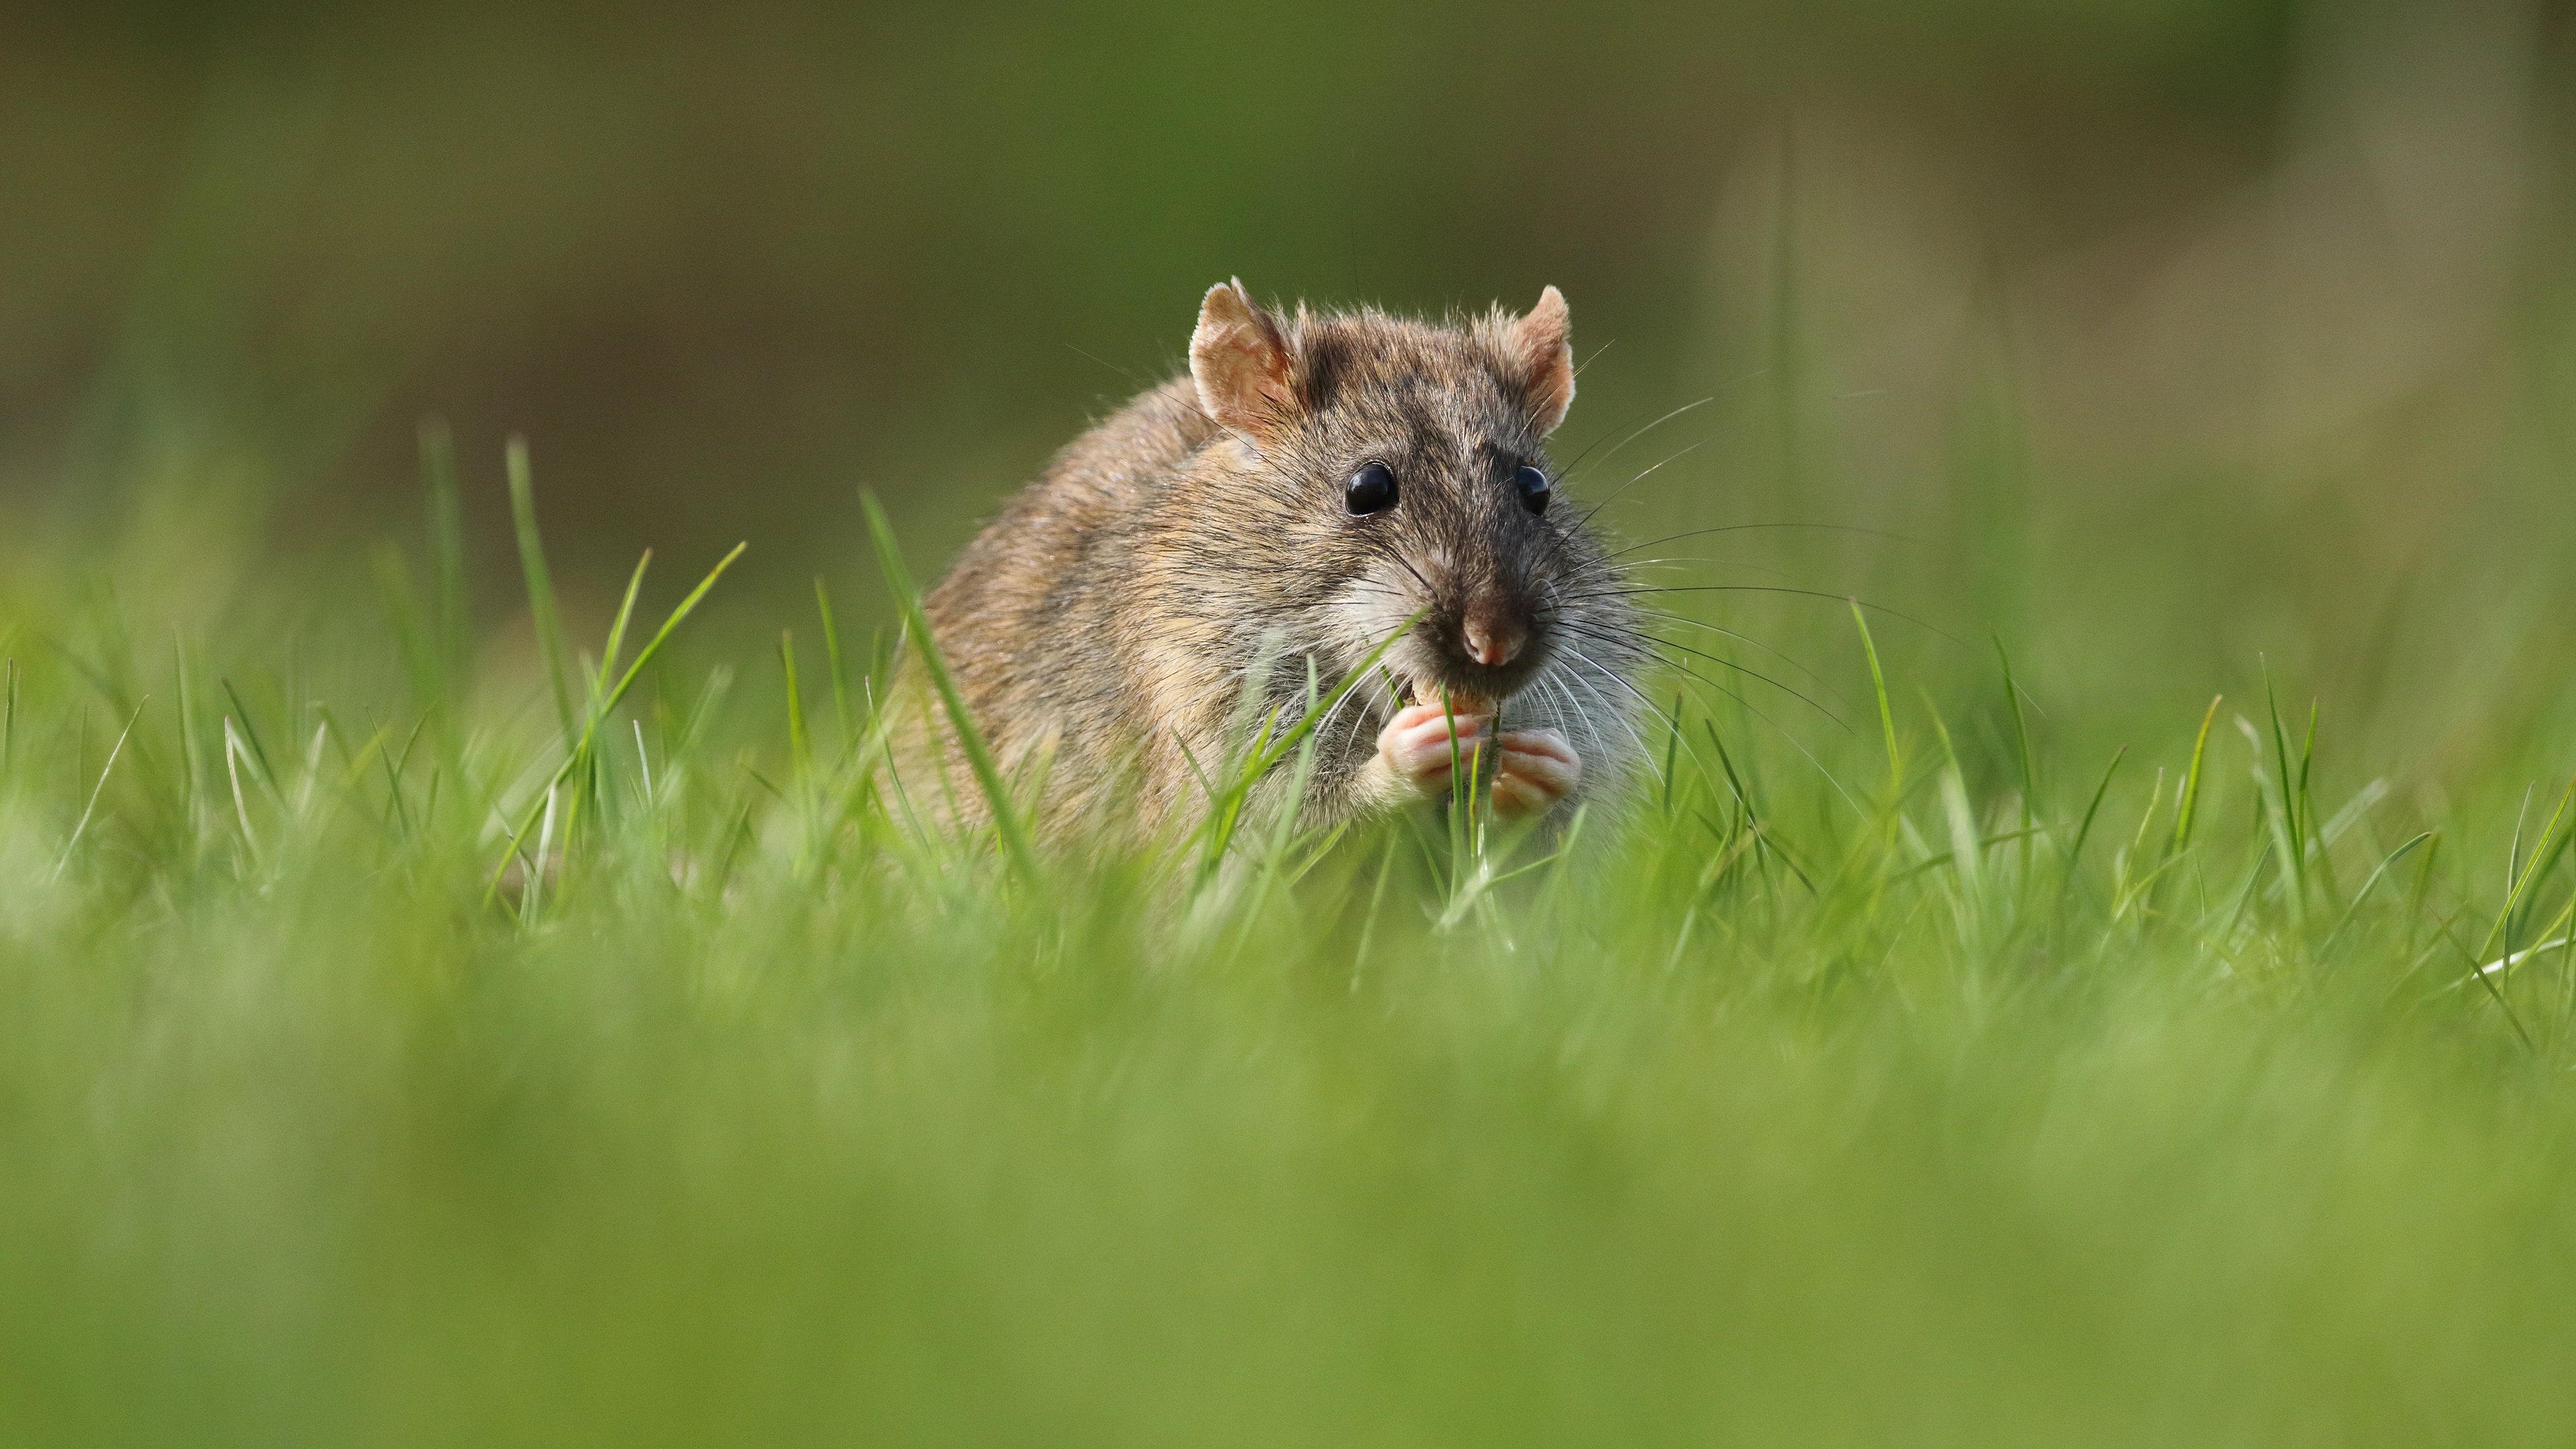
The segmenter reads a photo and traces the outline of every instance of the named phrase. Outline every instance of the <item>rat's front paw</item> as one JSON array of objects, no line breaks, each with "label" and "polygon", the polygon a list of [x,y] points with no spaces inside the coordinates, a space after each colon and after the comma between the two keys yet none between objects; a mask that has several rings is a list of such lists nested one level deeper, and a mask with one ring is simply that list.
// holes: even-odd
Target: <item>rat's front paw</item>
[{"label": "rat's front paw", "polygon": [[1525,816],[1545,811],[1569,794],[1579,782],[1582,763],[1568,740],[1558,731],[1543,729],[1503,734],[1498,741],[1501,751],[1491,796],[1496,814],[1506,817]]},{"label": "rat's front paw", "polygon": [[1411,705],[1398,712],[1378,736],[1379,756],[1401,789],[1421,798],[1435,797],[1450,790],[1454,763],[1461,763],[1490,740],[1483,730],[1490,721],[1489,713],[1455,714],[1454,757],[1451,718],[1438,703]]}]

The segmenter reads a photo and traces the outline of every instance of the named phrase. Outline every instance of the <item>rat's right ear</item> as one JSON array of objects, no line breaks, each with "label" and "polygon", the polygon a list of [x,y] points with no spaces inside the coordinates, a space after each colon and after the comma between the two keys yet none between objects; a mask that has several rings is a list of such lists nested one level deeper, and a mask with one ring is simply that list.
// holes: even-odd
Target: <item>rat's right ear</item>
[{"label": "rat's right ear", "polygon": [[1296,407],[1291,349],[1276,320],[1257,307],[1238,279],[1211,288],[1204,300],[1190,346],[1190,369],[1202,408],[1213,420],[1256,446],[1287,424]]},{"label": "rat's right ear", "polygon": [[1537,306],[1506,329],[1506,347],[1523,370],[1538,429],[1542,436],[1553,432],[1563,419],[1575,394],[1575,373],[1570,345],[1570,322],[1567,304],[1561,292],[1552,285],[1545,287]]}]

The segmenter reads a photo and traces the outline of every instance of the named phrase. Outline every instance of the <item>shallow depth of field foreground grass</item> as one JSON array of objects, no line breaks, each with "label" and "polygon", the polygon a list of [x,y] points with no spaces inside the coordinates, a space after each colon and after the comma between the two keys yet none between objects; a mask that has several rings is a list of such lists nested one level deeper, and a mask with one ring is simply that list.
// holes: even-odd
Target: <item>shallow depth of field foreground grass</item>
[{"label": "shallow depth of field foreground grass", "polygon": [[1847,610],[1823,604],[1793,643],[1849,732],[1772,727],[1803,706],[1679,652],[1764,712],[1676,674],[1654,683],[1666,779],[1556,862],[1455,850],[1440,826],[1330,842],[1245,830],[1226,869],[1082,857],[1016,868],[993,840],[927,841],[868,783],[871,649],[798,618],[792,655],[689,662],[690,621],[612,698],[661,618],[641,609],[613,648],[575,639],[516,714],[466,699],[453,568],[386,569],[385,623],[352,609],[305,640],[151,638],[102,591],[21,596],[0,625],[0,1304],[0,1438],[12,1443],[1459,1444],[1597,1442],[2211,1444],[2563,1442],[2576,1432],[2576,1055],[2564,678],[2541,679],[2464,746],[2491,777],[2444,797],[2373,783],[2406,760],[2342,760],[2291,679],[2214,706],[2193,686],[2153,737],[2054,697],[2015,707],[1996,650],[1946,644],[1874,661]]}]

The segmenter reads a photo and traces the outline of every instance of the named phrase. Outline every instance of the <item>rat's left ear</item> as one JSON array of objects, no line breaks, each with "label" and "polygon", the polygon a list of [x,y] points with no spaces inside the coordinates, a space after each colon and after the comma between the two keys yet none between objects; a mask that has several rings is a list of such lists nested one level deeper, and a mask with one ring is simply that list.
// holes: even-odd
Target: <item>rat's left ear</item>
[{"label": "rat's left ear", "polygon": [[1526,387],[1540,434],[1551,433],[1562,421],[1576,392],[1571,348],[1569,311],[1562,293],[1552,285],[1545,288],[1536,307],[1508,327],[1504,337],[1507,355],[1523,369]]},{"label": "rat's left ear", "polygon": [[1212,287],[1205,297],[1191,343],[1190,369],[1202,408],[1213,420],[1258,447],[1294,417],[1298,403],[1293,382],[1294,356],[1277,320],[1254,303],[1238,278]]}]

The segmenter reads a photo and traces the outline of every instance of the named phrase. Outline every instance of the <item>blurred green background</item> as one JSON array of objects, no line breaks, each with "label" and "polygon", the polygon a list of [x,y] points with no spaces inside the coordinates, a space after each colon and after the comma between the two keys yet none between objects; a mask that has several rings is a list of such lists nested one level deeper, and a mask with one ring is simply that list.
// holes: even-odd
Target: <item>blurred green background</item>
[{"label": "blurred green background", "polygon": [[[2469,975],[2564,928],[2576,724],[2576,14],[2518,3],[1846,0],[1711,7],[1311,3],[1293,8],[182,4],[0,7],[0,1441],[36,1443],[1444,1443],[2565,1443],[2576,1282],[2576,979],[2569,952]],[[1876,616],[1885,698],[1839,598],[1694,592],[1665,601],[1792,653],[1851,730],[1739,678],[1759,722],[1668,670],[1670,780],[1596,875],[1566,870],[1462,926],[1365,853],[1189,922],[1123,861],[1079,863],[1048,889],[1004,886],[977,840],[914,847],[886,809],[825,813],[868,763],[815,640],[821,574],[853,642],[889,614],[856,505],[876,488],[924,578],[1086,421],[1174,366],[1204,287],[1235,274],[1265,296],[1432,311],[1567,290],[1586,371],[1559,452],[1627,540],[1786,521],[1873,531],[1708,533],[1639,551],[1656,583],[1852,591],[1956,637]],[[593,647],[642,548],[649,624],[738,539],[752,545],[626,706],[578,845],[502,893],[512,854],[591,735],[552,732],[501,484],[505,437],[526,434],[571,639]],[[449,419],[464,463],[476,657],[403,672],[375,573],[427,580],[417,427]],[[2027,689],[2030,747],[1987,635]]]},{"label": "blurred green background", "polygon": [[537,6],[404,3],[13,7],[0,31],[0,555],[21,581],[100,572],[142,618],[275,622],[310,610],[312,580],[363,587],[364,543],[418,532],[417,423],[450,419],[466,461],[483,622],[503,626],[514,591],[498,459],[508,433],[532,438],[549,539],[584,634],[644,546],[667,596],[739,538],[753,551],[712,615],[718,632],[766,633],[816,572],[883,618],[856,524],[856,490],[879,489],[926,573],[1084,423],[1175,364],[1200,290],[1237,273],[1263,295],[1434,311],[1567,289],[1587,370],[1562,452],[1705,397],[1583,481],[1600,492],[1686,447],[1605,516],[1632,538],[1740,522],[1832,521],[1910,538],[1734,536],[1694,561],[1880,599],[1975,640],[1992,631],[2106,715],[2187,719],[2267,658],[2344,719],[2438,749],[2453,710],[2484,718],[2530,663],[2566,652],[2576,274],[2570,259],[2569,16],[2526,3],[1869,0],[1728,5]]}]

